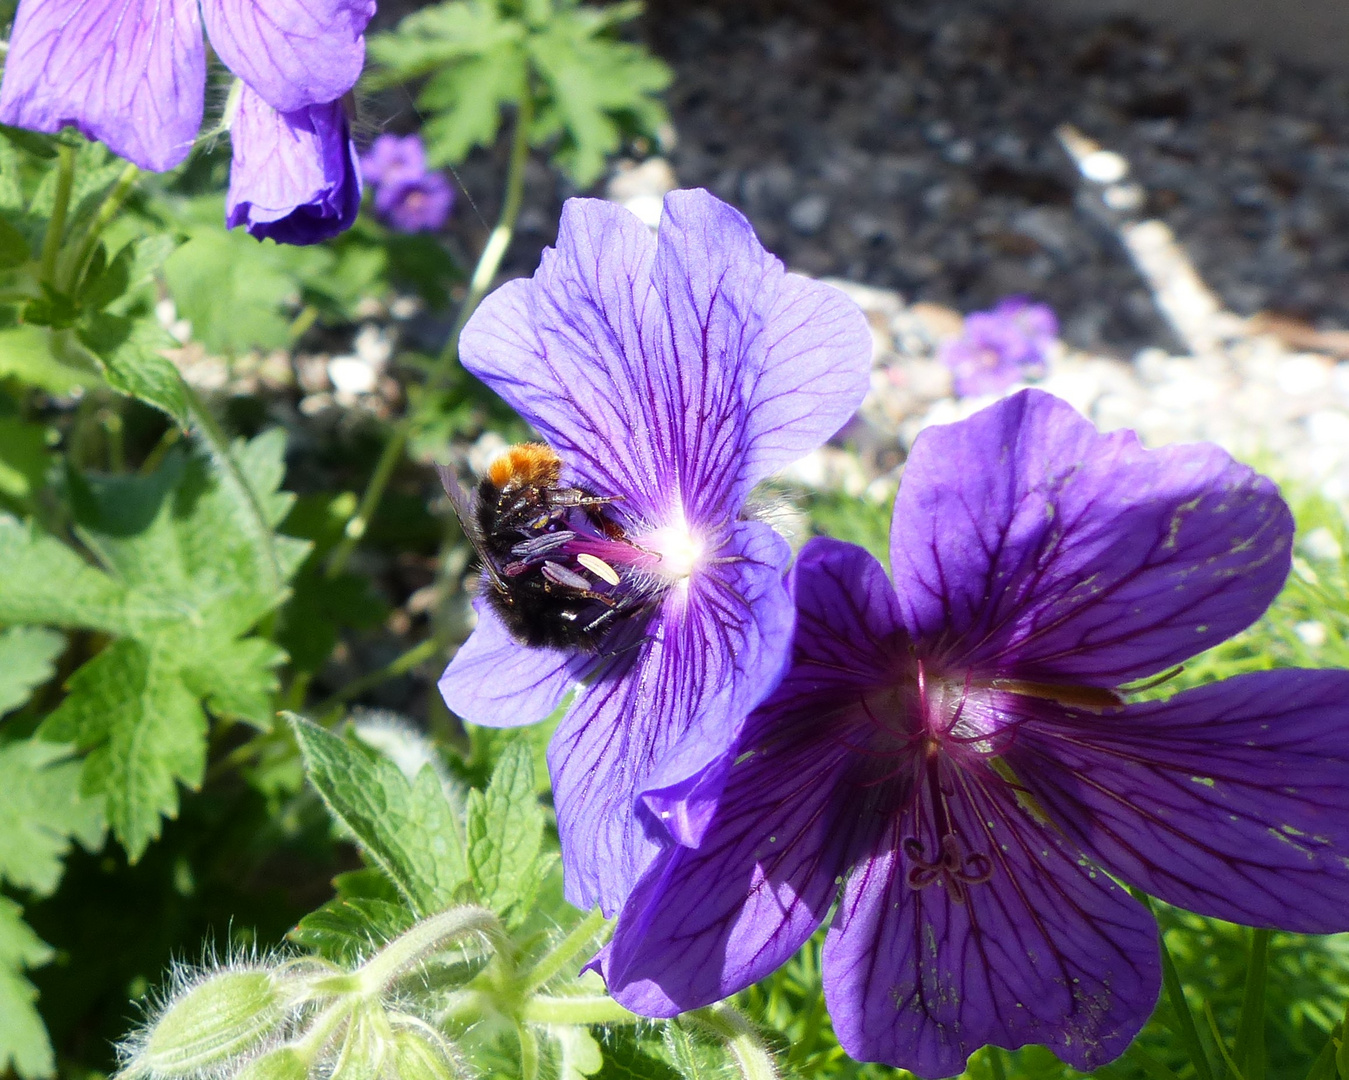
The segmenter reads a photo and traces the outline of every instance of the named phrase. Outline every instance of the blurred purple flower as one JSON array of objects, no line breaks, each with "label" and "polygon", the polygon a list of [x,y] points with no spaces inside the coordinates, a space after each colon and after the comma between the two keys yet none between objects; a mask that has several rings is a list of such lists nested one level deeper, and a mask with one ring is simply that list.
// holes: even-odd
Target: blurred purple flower
[{"label": "blurred purple flower", "polygon": [[[791,553],[785,541],[763,522],[742,520],[740,510],[755,483],[828,439],[853,413],[867,389],[871,346],[865,317],[841,291],[790,273],[760,245],[745,217],[702,190],[669,193],[658,236],[626,209],[603,201],[572,198],[564,207],[556,250],[546,251],[533,278],[510,281],[487,298],[462,333],[461,360],[537,429],[568,466],[565,481],[616,500],[604,510],[624,536],[599,555],[618,582],[607,596],[620,605],[636,593],[643,613],[616,624],[597,652],[522,646],[480,599],[478,627],[454,657],[439,684],[448,706],[471,723],[506,727],[542,720],[574,691],[548,749],[569,900],[613,912],[663,842],[698,843],[722,774],[705,775],[734,743],[745,717],[776,685],[788,656],[793,608],[782,578]],[[565,569],[574,576],[597,564],[573,559]]]},{"label": "blurred purple flower", "polygon": [[1027,390],[954,425],[926,430],[916,442],[896,501],[890,541],[894,583],[863,549],[825,538],[809,542],[793,570],[797,615],[792,665],[779,688],[748,720],[714,816],[697,848],[668,847],[637,884],[599,961],[614,997],[636,1012],[664,1017],[732,995],[783,964],[823,921],[844,885],[822,954],[826,1000],[842,1045],[857,1059],[886,1062],[928,1078],[956,1075],[979,1046],[1045,1043],[1072,1066],[1088,1071],[1120,1055],[1154,1009],[1160,984],[1156,923],[1115,879],[1205,916],[1314,934],[1349,929],[1349,671],[1282,670],[1243,675],[1160,700],[1126,704],[1117,687],[1163,672],[1251,624],[1280,590],[1290,564],[1293,521],[1274,485],[1208,444],[1143,451],[1132,432],[1101,435],[1061,400]]},{"label": "blurred purple flower", "polygon": [[962,397],[998,393],[1028,376],[1042,373],[1059,332],[1058,322],[1051,308],[1019,295],[1002,300],[992,311],[972,313],[965,318],[962,335],[945,343],[941,351],[941,359],[954,373],[956,395]]},{"label": "blurred purple flower", "polygon": [[180,163],[188,154],[202,122],[206,57],[202,23],[219,58],[273,108],[286,114],[336,101],[354,85],[364,61],[364,30],[375,10],[375,0],[199,0],[167,0],[20,0],[0,88],[0,122],[51,133],[69,124],[143,168],[162,172]]},{"label": "blurred purple flower", "polygon": [[344,105],[340,100],[280,114],[245,85],[231,131],[233,154],[226,205],[226,226],[232,228],[244,224],[251,235],[291,244],[310,244],[325,240],[350,227],[358,213],[361,199],[361,181]]},{"label": "blurred purple flower", "polygon": [[424,147],[421,137],[415,133],[403,136],[385,133],[377,137],[367,152],[359,157],[363,181],[371,185],[394,184],[419,180],[427,173]]},{"label": "blurred purple flower", "polygon": [[430,172],[418,179],[391,184],[387,182],[381,185],[375,193],[375,208],[394,230],[404,233],[440,230],[449,217],[454,205],[454,191],[446,177],[438,172]]}]

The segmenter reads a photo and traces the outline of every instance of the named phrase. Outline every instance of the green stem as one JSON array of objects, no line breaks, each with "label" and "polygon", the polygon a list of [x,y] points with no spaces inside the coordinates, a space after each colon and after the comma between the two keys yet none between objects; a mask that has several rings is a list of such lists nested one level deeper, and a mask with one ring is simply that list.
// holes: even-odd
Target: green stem
[{"label": "green stem", "polygon": [[438,636],[432,636],[406,651],[382,668],[350,682],[310,711],[322,724],[324,714],[360,694],[388,680],[404,674],[446,647],[446,642]]},{"label": "green stem", "polygon": [[216,461],[225,484],[234,488],[247,513],[256,560],[265,577],[268,590],[275,594],[282,594],[286,589],[275,547],[272,527],[251,484],[240,468],[232,453],[228,438],[201,397],[185,380],[181,385],[190,410],[202,437]]},{"label": "green stem", "polygon": [[[1173,961],[1165,942],[1165,935],[1159,930],[1159,941],[1164,989],[1176,1020],[1177,1034],[1195,1068],[1198,1080],[1214,1080],[1214,1074],[1205,1051]],[[1155,909],[1150,897],[1136,889],[1130,887],[1130,892],[1155,916]]]},{"label": "green stem", "polygon": [[1238,1080],[1245,1080],[1242,1072],[1226,1047],[1210,1002],[1205,999],[1202,1010],[1212,1038],[1221,1060],[1226,1068],[1227,1075]]},{"label": "green stem", "polygon": [[515,1026],[521,1053],[521,1074],[522,1080],[537,1080],[539,1073],[539,1047],[537,1037],[521,1022],[517,1021]]},{"label": "green stem", "polygon": [[520,1020],[531,1023],[563,1025],[633,1024],[642,1022],[646,1019],[631,1012],[606,995],[591,995],[568,997],[537,995],[526,999],[520,1010]]},{"label": "green stem", "polygon": [[498,221],[486,243],[471,278],[468,292],[461,306],[440,357],[442,371],[457,359],[459,337],[468,320],[489,290],[511,241],[523,198],[525,168],[528,160],[529,132],[533,117],[532,91],[527,87],[517,106],[516,122],[502,208]]},{"label": "green stem", "polygon": [[1129,1062],[1138,1066],[1146,1075],[1154,1080],[1177,1080],[1175,1072],[1135,1041],[1130,1046],[1126,1052],[1125,1057]]},{"label": "green stem", "polygon": [[410,421],[406,417],[397,423],[392,434],[385,444],[358,507],[346,523],[342,538],[330,556],[325,571],[326,576],[331,579],[341,574],[360,539],[364,535],[406,446],[409,434]]},{"label": "green stem", "polygon": [[80,244],[75,259],[63,268],[63,273],[59,275],[63,287],[68,291],[72,291],[86,270],[102,232],[118,213],[134,186],[140,171],[138,166],[129,162],[105,198]]},{"label": "green stem", "polygon": [[548,952],[522,977],[522,989],[526,992],[532,992],[554,977],[587,946],[605,925],[607,920],[599,908],[595,908],[552,949]]},{"label": "green stem", "polygon": [[1265,999],[1268,963],[1268,951],[1272,930],[1256,927],[1251,933],[1249,956],[1242,1007],[1236,1036],[1233,1056],[1241,1072],[1250,1080],[1264,1080],[1264,1039]]},{"label": "green stem", "polygon": [[388,944],[362,966],[358,974],[363,991],[369,994],[379,994],[399,976],[424,959],[437,948],[456,938],[474,934],[481,934],[495,941],[503,940],[505,934],[495,915],[485,908],[468,905],[451,909],[424,919]]},{"label": "green stem", "polygon": [[744,1080],[780,1080],[780,1076],[770,1052],[753,1026],[737,1010],[723,1003],[684,1014],[691,1020],[701,1025],[724,1040],[741,1073]]},{"label": "green stem", "polygon": [[52,212],[42,246],[40,266],[40,280],[53,286],[57,260],[62,244],[73,183],[75,166],[75,150],[71,147],[61,143],[58,148],[58,171]]}]

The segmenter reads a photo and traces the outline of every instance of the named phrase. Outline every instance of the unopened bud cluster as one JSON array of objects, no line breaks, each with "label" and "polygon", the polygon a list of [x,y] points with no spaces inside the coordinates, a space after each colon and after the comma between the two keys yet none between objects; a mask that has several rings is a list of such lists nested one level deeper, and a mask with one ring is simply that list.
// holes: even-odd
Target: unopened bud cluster
[{"label": "unopened bud cluster", "polygon": [[393,993],[396,982],[452,939],[477,933],[476,909],[461,909],[424,921],[351,972],[318,959],[280,959],[227,964],[180,977],[164,1006],[142,1031],[123,1045],[121,1080],[329,1080],[456,1080],[466,1074],[461,1053],[446,1037],[412,1012],[406,998]]}]

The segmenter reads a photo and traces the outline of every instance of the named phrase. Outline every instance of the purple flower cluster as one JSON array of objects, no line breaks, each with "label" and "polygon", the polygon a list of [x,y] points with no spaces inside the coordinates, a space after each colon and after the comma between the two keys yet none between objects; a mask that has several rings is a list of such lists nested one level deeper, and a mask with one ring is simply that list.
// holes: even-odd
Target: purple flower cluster
[{"label": "purple flower cluster", "polygon": [[427,171],[424,147],[420,135],[412,134],[401,137],[391,134],[384,134],[375,139],[368,152],[359,158],[363,181],[373,186],[375,211],[396,231],[406,233],[440,230],[454,208],[454,191],[444,173]]},{"label": "purple flower cluster", "polygon": [[203,121],[206,62],[203,22],[214,52],[243,83],[231,131],[234,151],[226,209],[228,227],[244,224],[252,235],[290,243],[315,243],[349,227],[358,212],[361,190],[343,97],[353,87],[364,62],[364,29],[376,10],[372,0],[91,0],[20,0],[0,90],[0,122],[51,133],[69,124],[145,169],[164,171],[184,161]]},{"label": "purple flower cluster", "polygon": [[[978,1047],[1044,1043],[1077,1068],[1092,1069],[1119,1055],[1153,1011],[1161,984],[1157,925],[1120,882],[1209,916],[1309,933],[1349,929],[1349,671],[1264,671],[1145,702],[1129,690],[1250,625],[1279,592],[1290,565],[1293,521],[1275,486],[1210,444],[1145,451],[1131,433],[1100,434],[1058,398],[1029,390],[917,439],[894,507],[890,579],[868,552],[828,538],[810,541],[787,574],[783,541],[741,512],[751,485],[836,431],[862,396],[869,368],[865,320],[840,293],[789,274],[759,246],[743,217],[701,191],[670,194],[657,239],[624,209],[580,199],[567,204],[559,241],[531,280],[513,281],[488,299],[463,335],[464,362],[520,411],[559,453],[576,488],[613,501],[612,543],[641,557],[574,563],[606,570],[607,603],[639,595],[643,619],[619,622],[597,652],[524,647],[487,608],[440,684],[449,706],[472,722],[500,725],[538,721],[574,693],[549,750],[570,900],[620,915],[612,941],[595,960],[617,1000],[640,1013],[663,1017],[729,996],[782,965],[834,911],[824,949],[825,998],[847,1051],[934,1078],[958,1073]],[[583,542],[566,526],[545,539],[550,551]]]},{"label": "purple flower cluster", "polygon": [[944,344],[940,359],[953,371],[956,394],[961,397],[996,394],[1026,377],[1043,374],[1050,350],[1057,340],[1059,327],[1052,309],[1020,295],[1004,299],[990,311],[972,313],[965,318],[962,334]]}]

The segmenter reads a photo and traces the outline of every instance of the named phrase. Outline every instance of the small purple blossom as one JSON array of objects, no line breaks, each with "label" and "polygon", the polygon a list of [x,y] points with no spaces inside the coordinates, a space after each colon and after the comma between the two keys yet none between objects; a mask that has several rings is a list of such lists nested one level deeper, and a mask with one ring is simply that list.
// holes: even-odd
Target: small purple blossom
[{"label": "small purple blossom", "polygon": [[371,185],[398,184],[421,179],[427,173],[425,151],[421,137],[415,133],[403,136],[386,133],[377,137],[367,152],[360,157],[360,167],[364,182]]},{"label": "small purple blossom", "polygon": [[1029,375],[1042,374],[1059,331],[1058,322],[1051,308],[1019,295],[1002,300],[992,311],[972,313],[966,317],[961,335],[945,343],[941,351],[941,360],[954,374],[956,395],[963,397],[998,393]]},{"label": "small purple blossom", "polygon": [[360,209],[361,181],[344,106],[341,100],[280,114],[245,85],[231,132],[233,153],[226,204],[226,224],[230,229],[242,224],[257,239],[271,238],[280,243],[310,244],[325,240],[350,227]]},{"label": "small purple blossom", "polygon": [[617,1000],[642,1014],[666,1016],[728,996],[776,969],[818,928],[839,898],[823,951],[825,997],[842,1045],[857,1059],[882,1061],[930,1078],[958,1074],[978,1047],[1045,1043],[1069,1064],[1087,1071],[1119,1056],[1153,1011],[1160,985],[1157,925],[1116,879],[1206,916],[1314,934],[1349,929],[1349,671],[1283,670],[1244,675],[1156,701],[1127,703],[1120,686],[1161,673],[1252,623],[1282,587],[1290,562],[1293,521],[1275,486],[1210,444],[1143,451],[1132,433],[1099,434],[1061,400],[1027,390],[956,424],[927,430],[916,442],[896,501],[891,538],[893,585],[869,553],[829,538],[810,541],[793,570],[797,615],[792,664],[779,689],[750,717],[729,764],[718,807],[697,848],[668,847],[638,882],[599,963]]},{"label": "small purple blossom", "polygon": [[143,168],[161,172],[180,163],[188,155],[202,122],[206,65],[203,23],[215,51],[227,67],[273,108],[285,114],[334,102],[353,87],[364,61],[364,30],[376,8],[372,0],[199,0],[149,0],[20,0],[0,88],[0,122],[52,133],[69,124]]},{"label": "small purple blossom", "polygon": [[387,134],[379,136],[359,161],[364,181],[374,186],[374,204],[377,214],[398,232],[409,233],[438,230],[444,225],[454,206],[454,190],[441,172],[427,172],[425,152],[421,137],[415,133],[403,137]]},{"label": "small purple blossom", "polygon": [[[525,647],[480,599],[478,626],[451,662],[439,685],[450,708],[472,723],[503,727],[539,721],[575,692],[548,748],[569,900],[613,912],[664,842],[697,843],[715,802],[721,771],[707,772],[733,745],[744,719],[778,681],[787,658],[794,611],[782,577],[790,555],[786,542],[762,522],[741,520],[740,509],[754,484],[830,437],[852,414],[866,392],[871,342],[863,314],[841,291],[784,271],[780,261],[764,251],[744,217],[703,190],[669,193],[657,237],[627,209],[599,200],[572,199],[564,206],[557,248],[546,252],[533,279],[511,281],[489,296],[463,331],[462,361],[533,425],[567,465],[562,481],[615,501],[605,505],[606,533],[595,538],[584,520],[522,548],[521,560],[547,559],[556,581],[585,577],[626,615],[595,651]],[[604,584],[584,556],[598,557],[617,584]]]}]

